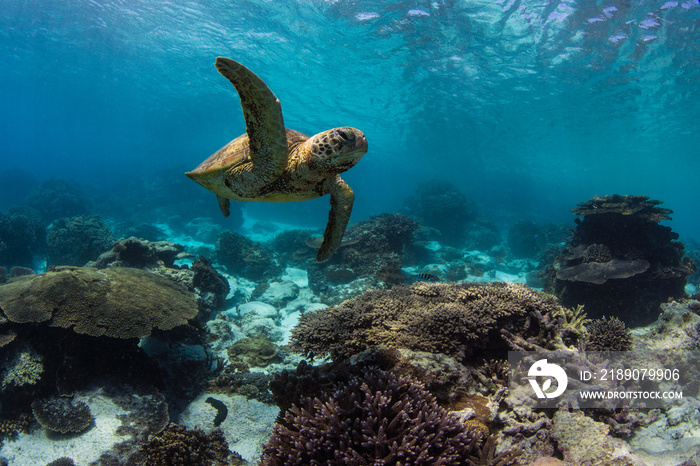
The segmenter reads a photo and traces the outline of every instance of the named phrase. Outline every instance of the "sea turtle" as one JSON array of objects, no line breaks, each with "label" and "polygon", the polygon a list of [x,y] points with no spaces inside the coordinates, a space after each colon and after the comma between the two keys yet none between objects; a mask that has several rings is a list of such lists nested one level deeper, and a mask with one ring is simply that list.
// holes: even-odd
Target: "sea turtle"
[{"label": "sea turtle", "polygon": [[233,140],[213,154],[192,171],[185,173],[188,177],[216,194],[222,213],[227,217],[230,212],[230,200],[258,202],[286,202],[307,200],[331,194],[331,208],[322,244],[317,253],[317,261],[322,262],[328,259],[340,245],[350,216],[355,194],[339,175],[354,166],[368,150],[367,140],[363,132],[351,127],[340,127],[324,131],[311,137],[285,127],[280,102],[260,78],[240,63],[225,57],[218,57],[215,64],[219,72],[233,84],[239,95],[246,125],[246,133]]}]

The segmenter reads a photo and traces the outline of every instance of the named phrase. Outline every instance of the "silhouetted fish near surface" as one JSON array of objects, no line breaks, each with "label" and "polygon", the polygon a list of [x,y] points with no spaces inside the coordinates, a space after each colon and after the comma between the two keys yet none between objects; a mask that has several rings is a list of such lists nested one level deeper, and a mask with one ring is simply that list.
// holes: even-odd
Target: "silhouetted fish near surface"
[{"label": "silhouetted fish near surface", "polygon": [[411,274],[405,273],[405,283],[413,283],[421,281],[425,281],[436,282],[440,280],[437,276],[427,273],[415,274]]}]

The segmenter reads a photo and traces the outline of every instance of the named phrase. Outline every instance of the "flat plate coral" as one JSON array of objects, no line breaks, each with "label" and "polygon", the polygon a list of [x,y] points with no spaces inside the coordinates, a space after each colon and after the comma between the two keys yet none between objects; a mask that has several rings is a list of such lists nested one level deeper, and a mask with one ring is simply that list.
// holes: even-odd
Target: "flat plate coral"
[{"label": "flat plate coral", "polygon": [[154,327],[167,330],[186,323],[197,314],[198,310],[192,294],[181,285],[173,281],[142,270],[130,268],[114,268],[99,270],[92,268],[66,267],[0,286],[0,308],[9,321],[17,323],[45,323],[53,327],[72,328],[75,332],[92,336],[106,336],[120,338],[131,338],[149,335]]}]

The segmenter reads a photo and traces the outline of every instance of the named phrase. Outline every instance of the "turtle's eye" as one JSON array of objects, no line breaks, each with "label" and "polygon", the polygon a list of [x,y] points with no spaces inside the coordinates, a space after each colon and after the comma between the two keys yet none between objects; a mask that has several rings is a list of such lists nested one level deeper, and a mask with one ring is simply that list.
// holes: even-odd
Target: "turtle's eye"
[{"label": "turtle's eye", "polygon": [[355,134],[341,129],[337,129],[339,130],[336,130],[337,135],[343,140],[345,141],[352,142],[355,140]]}]

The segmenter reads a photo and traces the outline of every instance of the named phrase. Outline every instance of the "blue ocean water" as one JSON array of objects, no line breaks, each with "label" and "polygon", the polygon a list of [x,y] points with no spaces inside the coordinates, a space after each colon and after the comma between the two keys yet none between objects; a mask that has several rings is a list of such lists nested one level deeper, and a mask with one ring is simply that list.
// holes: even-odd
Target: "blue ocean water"
[{"label": "blue ocean water", "polygon": [[[281,100],[287,126],[309,134],[340,125],[356,126],[367,134],[370,150],[361,162],[343,176],[357,193],[353,222],[381,212],[396,211],[421,181],[437,178],[451,181],[505,227],[520,217],[542,222],[573,222],[571,208],[597,194],[645,194],[674,210],[672,226],[684,238],[700,237],[700,220],[697,214],[700,135],[696,129],[700,114],[700,5],[697,0],[665,1],[609,0],[592,2],[530,0],[478,1],[454,0],[377,2],[357,0],[144,1],[140,0],[4,0],[0,5],[0,211],[14,206],[39,181],[52,177],[78,181],[107,214],[113,199],[128,198],[131,209],[147,211],[163,199],[150,200],[138,190],[157,176],[172,181],[175,190],[163,185],[162,194],[180,200],[196,198],[216,209],[214,197],[181,175],[245,130],[236,92],[212,65],[217,54],[237,59],[261,76]],[[326,221],[328,198],[291,206],[245,205],[250,216],[297,218],[321,227]],[[201,214],[184,206],[181,216]]]}]

